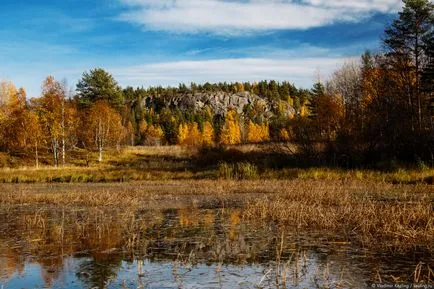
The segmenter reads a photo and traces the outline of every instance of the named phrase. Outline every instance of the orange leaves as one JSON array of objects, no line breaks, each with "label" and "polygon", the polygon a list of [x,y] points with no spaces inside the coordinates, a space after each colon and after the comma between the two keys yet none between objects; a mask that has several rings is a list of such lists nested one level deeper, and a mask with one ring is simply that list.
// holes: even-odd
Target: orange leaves
[{"label": "orange leaves", "polygon": [[318,108],[317,121],[318,125],[321,129],[321,133],[326,136],[328,140],[333,140],[336,136],[337,131],[339,130],[342,123],[343,118],[344,114],[344,106],[342,102],[342,99],[336,96],[327,95],[323,95],[318,97],[317,104]]},{"label": "orange leaves", "polygon": [[8,117],[12,112],[17,110],[24,109],[26,105],[26,94],[25,89],[21,88],[17,90],[15,86],[12,82],[2,82],[0,85],[0,120]]},{"label": "orange leaves", "polygon": [[248,122],[247,129],[247,142],[252,143],[257,143],[269,141],[270,137],[269,136],[269,129],[268,124],[265,123],[261,124],[257,124],[253,123],[251,120]]},{"label": "orange leaves", "polygon": [[118,143],[122,134],[123,127],[122,127],[120,114],[112,108],[104,101],[97,101],[89,110],[84,125],[85,128],[84,133],[84,138],[88,145],[94,144],[100,153],[99,157],[99,161],[102,161],[102,152],[104,147],[116,144]]},{"label": "orange leaves", "polygon": [[371,103],[378,94],[377,81],[382,78],[382,73],[380,69],[378,68],[370,68],[372,69],[367,69],[363,74],[362,87],[363,85],[363,95],[362,106],[365,108]]},{"label": "orange leaves", "polygon": [[149,125],[145,122],[144,122],[140,124],[140,131],[141,135],[145,138],[146,142],[146,144],[151,145],[159,145],[164,142],[164,133],[161,127],[157,125]]},{"label": "orange leaves", "polygon": [[27,149],[32,146],[33,133],[39,133],[38,127],[35,125],[31,125],[38,119],[27,107],[25,90],[21,88],[17,90],[13,83],[9,82],[5,82],[0,84],[0,132],[2,135],[2,142],[8,149],[13,150]]},{"label": "orange leaves", "polygon": [[51,76],[48,76],[43,83],[42,88],[42,96],[39,102],[38,110],[40,114],[42,123],[47,134],[47,138],[59,139],[62,133],[62,117],[63,112],[62,108],[64,104],[65,100],[65,95],[63,90],[61,84],[57,81]]}]

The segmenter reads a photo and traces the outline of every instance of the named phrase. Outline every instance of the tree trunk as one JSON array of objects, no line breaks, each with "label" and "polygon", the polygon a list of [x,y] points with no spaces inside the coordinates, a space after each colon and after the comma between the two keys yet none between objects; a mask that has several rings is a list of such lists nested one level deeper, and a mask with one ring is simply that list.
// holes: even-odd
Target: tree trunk
[{"label": "tree trunk", "polygon": [[53,138],[52,141],[53,153],[54,163],[54,167],[58,167],[58,143],[56,138]]},{"label": "tree trunk", "polygon": [[422,117],[421,102],[420,87],[419,76],[420,72],[419,49],[419,24],[417,23],[416,33],[415,42],[415,54],[416,84],[416,92],[418,107],[418,116],[419,132],[421,132],[422,128]]},{"label": "tree trunk", "polygon": [[65,146],[65,115],[64,100],[62,100],[62,165],[64,168],[65,164],[65,153],[66,155]]},{"label": "tree trunk", "polygon": [[98,143],[98,151],[99,153],[98,158],[98,162],[102,162],[103,158],[102,157],[103,148],[101,140],[99,140]]},{"label": "tree trunk", "polygon": [[38,149],[38,145],[36,142],[35,147],[35,164],[36,168],[39,168],[39,160]]},{"label": "tree trunk", "polygon": [[64,168],[65,164],[65,159],[66,155],[65,148],[65,141],[66,140],[62,139],[62,165]]}]

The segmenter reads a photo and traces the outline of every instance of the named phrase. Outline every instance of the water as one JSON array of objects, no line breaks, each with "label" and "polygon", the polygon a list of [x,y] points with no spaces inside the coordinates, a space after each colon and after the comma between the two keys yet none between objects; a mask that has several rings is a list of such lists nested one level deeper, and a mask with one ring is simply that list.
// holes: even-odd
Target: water
[{"label": "water", "polygon": [[419,263],[421,268],[419,280],[425,283],[429,265],[433,266],[433,260],[423,254],[392,254],[385,252],[373,252],[345,241],[345,236],[337,236],[323,232],[298,232],[273,223],[245,221],[241,209],[172,209],[158,210],[154,209],[125,212],[120,209],[76,208],[61,209],[52,207],[36,208],[28,207],[10,210],[0,213],[0,219],[5,221],[0,224],[0,288],[193,288],[366,288],[377,282],[396,284],[414,282],[414,273]]}]

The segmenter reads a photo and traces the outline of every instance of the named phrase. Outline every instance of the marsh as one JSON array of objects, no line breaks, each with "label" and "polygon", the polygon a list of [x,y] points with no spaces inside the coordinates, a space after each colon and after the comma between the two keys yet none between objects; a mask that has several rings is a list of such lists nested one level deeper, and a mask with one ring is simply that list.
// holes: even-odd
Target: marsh
[{"label": "marsh", "polygon": [[318,180],[269,181],[191,180],[187,181],[156,181],[121,184],[3,184],[0,188],[0,240],[0,281],[3,288],[31,288],[44,286],[48,288],[303,288],[360,288],[374,283],[407,284],[412,283],[433,284],[434,222],[433,206],[434,188],[428,185],[399,185],[352,181],[337,183],[332,181]]}]

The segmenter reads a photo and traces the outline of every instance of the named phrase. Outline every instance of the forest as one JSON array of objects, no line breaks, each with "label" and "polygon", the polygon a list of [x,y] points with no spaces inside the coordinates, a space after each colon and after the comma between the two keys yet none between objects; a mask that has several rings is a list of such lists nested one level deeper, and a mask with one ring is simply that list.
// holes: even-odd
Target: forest
[{"label": "forest", "polygon": [[[49,75],[42,84],[40,97],[27,99],[25,88],[17,88],[11,80],[0,83],[0,151],[7,154],[32,156],[35,166],[39,166],[39,154],[50,153],[53,166],[65,165],[68,154],[76,150],[97,153],[99,163],[104,160],[104,152],[109,149],[119,149],[124,146],[151,145],[179,145],[191,147],[217,148],[223,146],[264,143],[295,144],[297,149],[294,153],[297,157],[311,160],[313,164],[347,167],[375,167],[380,164],[388,166],[399,163],[433,167],[434,163],[434,5],[429,0],[404,1],[404,8],[390,26],[386,27],[382,39],[383,51],[374,52],[366,51],[357,59],[350,59],[325,80],[318,79],[311,89],[298,88],[290,82],[274,81],[190,84],[181,84],[177,87],[121,87],[110,73],[99,67],[85,72],[74,89],[69,89],[65,82]],[[244,104],[226,102],[212,103],[217,94],[221,98],[248,99]],[[200,105],[193,100],[201,97]]]}]

